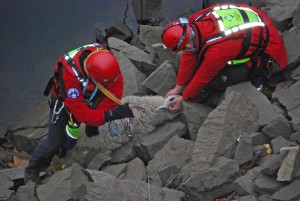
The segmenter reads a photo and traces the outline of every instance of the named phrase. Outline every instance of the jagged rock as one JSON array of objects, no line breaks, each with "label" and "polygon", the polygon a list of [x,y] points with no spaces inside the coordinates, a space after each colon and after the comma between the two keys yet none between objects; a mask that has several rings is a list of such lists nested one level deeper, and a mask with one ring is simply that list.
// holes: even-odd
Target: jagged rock
[{"label": "jagged rock", "polygon": [[149,199],[157,201],[181,201],[185,194],[183,192],[166,188],[159,188],[150,184],[141,181],[123,180],[118,179],[104,172],[100,171],[88,171],[94,182],[86,182],[82,184],[77,194],[80,201],[92,201],[96,200],[111,201],[109,200],[120,201],[128,200],[143,201]]},{"label": "jagged rock", "polygon": [[292,22],[294,27],[297,27],[295,26],[300,25],[300,13],[299,15],[300,11],[300,5],[297,6],[299,7],[295,9],[292,14],[293,17]]},{"label": "jagged rock", "polygon": [[[235,149],[237,143],[236,140],[240,135],[244,133],[249,134],[257,131],[257,121],[258,113],[255,105],[252,104],[249,99],[242,94],[237,92],[231,92],[225,99],[216,109],[209,113],[207,118],[198,132],[196,141],[194,146],[193,157],[193,170],[196,171],[207,168],[209,165],[213,164],[216,159],[220,156],[225,156],[229,157],[233,156]],[[243,113],[239,112],[243,110]]]},{"label": "jagged rock", "polygon": [[116,52],[115,55],[118,61],[118,62],[123,65],[120,65],[120,69],[122,73],[124,82],[124,87],[123,96],[128,96],[137,94],[140,95],[146,95],[148,91],[147,90],[142,84],[142,83],[146,78],[146,76],[136,68],[136,67],[128,58],[124,56],[124,54],[120,52]]},{"label": "jagged rock", "polygon": [[298,142],[296,143],[300,144],[300,131],[293,133],[290,137],[290,141],[294,142]]},{"label": "jagged rock", "polygon": [[294,70],[293,71],[291,75],[291,78],[294,80],[298,80],[299,82],[300,78],[300,67],[299,66]]},{"label": "jagged rock", "polygon": [[253,187],[253,181],[249,175],[246,175],[239,177],[233,182],[232,187],[233,185],[233,190],[239,194],[240,196],[254,194]]},{"label": "jagged rock", "polygon": [[299,155],[299,146],[295,146],[297,147],[285,147],[280,150],[288,150],[288,152],[289,152],[287,156],[283,161],[279,170],[277,173],[277,180],[280,181],[292,181],[294,178],[294,176],[299,166],[299,164],[297,160]]},{"label": "jagged rock", "polygon": [[277,137],[272,140],[271,139],[272,150],[273,148],[273,153],[279,153],[281,148],[283,147],[287,147],[292,146],[297,144],[291,142],[280,136]]},{"label": "jagged rock", "polygon": [[163,27],[159,26],[141,25],[140,24],[139,31],[139,39],[142,44],[146,46],[151,46],[152,44],[161,43],[161,35],[163,31]]},{"label": "jagged rock", "polygon": [[[12,181],[14,180],[23,179],[24,177],[24,167],[15,167],[17,168],[12,168],[0,170],[0,175],[5,175]],[[5,176],[3,177],[1,176],[1,178],[6,178]]]},{"label": "jagged rock", "polygon": [[85,171],[81,166],[75,163],[72,166],[59,172],[58,172],[51,177],[48,182],[37,187],[37,196],[39,199],[41,201],[58,200],[63,201],[72,200],[76,200],[77,196],[76,192],[78,191],[80,185],[85,182],[89,181],[88,176],[84,173]]},{"label": "jagged rock", "polygon": [[117,178],[121,179],[126,173],[127,165],[128,164],[124,163],[122,164],[107,166],[101,169],[101,171],[108,173],[112,175]]},{"label": "jagged rock", "polygon": [[297,0],[287,0],[283,2],[279,0],[273,0],[269,1],[266,1],[266,8],[262,9],[272,20],[277,28],[278,29],[281,31],[284,31],[290,28],[290,26],[292,19],[292,14],[293,12],[297,7],[299,3]]},{"label": "jagged rock", "polygon": [[150,54],[147,53],[134,46],[131,45],[119,39],[113,37],[109,37],[108,39],[108,43],[111,49],[115,54],[116,50],[117,52],[121,52],[128,58],[129,58],[132,63],[136,66],[138,70],[142,72],[147,76],[148,76],[159,66],[151,62],[150,58]]},{"label": "jagged rock", "polygon": [[253,195],[248,195],[246,196],[241,197],[240,196],[239,201],[257,201],[256,197]]},{"label": "jagged rock", "polygon": [[280,103],[284,105],[286,107],[288,114],[292,119],[291,121],[293,126],[293,130],[299,131],[300,129],[300,118],[298,118],[300,113],[300,81],[298,81],[290,86],[289,87],[288,83],[282,83],[278,84],[273,94],[273,97],[278,99]]},{"label": "jagged rock", "polygon": [[286,156],[288,154],[285,152],[281,152],[280,154],[276,154],[268,155],[263,158],[264,159],[260,161],[261,171],[263,174],[268,176],[272,175],[277,172],[280,167],[282,162]]},{"label": "jagged rock", "polygon": [[240,136],[236,149],[235,148],[234,160],[236,160],[239,165],[241,165],[247,162],[252,161],[253,157],[252,144],[252,139],[248,134],[244,134]]},{"label": "jagged rock", "polygon": [[[148,88],[152,90],[154,92],[159,95],[164,96],[168,93],[167,92],[174,88],[175,86],[174,80],[176,79],[176,74],[174,68],[169,62],[167,59],[166,61],[161,64],[150,76],[149,75],[142,84],[143,86]],[[160,81],[164,80],[164,82],[163,83]]]},{"label": "jagged rock", "polygon": [[266,144],[271,140],[261,132],[257,132],[255,133],[250,134],[250,136],[252,139],[252,144],[253,146]]},{"label": "jagged rock", "polygon": [[200,104],[193,102],[188,102],[184,101],[182,102],[183,108],[183,115],[185,119],[185,121],[188,127],[188,132],[189,138],[193,141],[195,141],[197,137],[197,135],[199,128],[200,128],[210,112],[214,109],[212,108],[202,104]]},{"label": "jagged rock", "polygon": [[187,140],[185,140],[177,136],[173,136],[169,141],[161,150],[156,153],[153,159],[148,162],[147,171],[152,180],[155,180],[156,177],[152,178],[154,174],[158,174],[163,186],[174,185],[172,183],[178,173],[180,169],[189,163],[191,159],[191,155],[194,142]]},{"label": "jagged rock", "polygon": [[110,156],[112,158],[110,162],[113,164],[118,163],[122,163],[127,162],[134,158],[135,158],[136,154],[134,147],[134,143],[133,142],[129,142],[117,149],[112,152]]},{"label": "jagged rock", "polygon": [[124,175],[124,179],[128,180],[141,181],[146,181],[146,168],[142,160],[138,158],[136,158],[127,163],[126,175]]},{"label": "jagged rock", "polygon": [[206,169],[202,169],[201,171],[192,171],[190,177],[181,185],[179,189],[186,193],[186,199],[190,201],[197,201],[202,200],[211,201],[215,198],[223,195],[232,191],[232,185],[228,185],[235,180],[238,176],[239,172],[239,168],[237,163],[233,160],[228,159],[224,157],[219,157],[214,165]]},{"label": "jagged rock", "polygon": [[187,129],[185,124],[184,124],[180,122],[167,122],[156,130],[150,135],[146,137],[143,138],[135,147],[137,155],[138,156],[144,161],[148,161],[153,158],[156,153],[162,148],[163,148],[166,143],[174,136],[177,135],[181,137],[185,134]]},{"label": "jagged rock", "polygon": [[300,53],[298,52],[300,45],[300,39],[299,34],[300,34],[299,30],[295,29],[292,29],[286,33],[283,38],[284,39],[284,43],[287,48],[286,49],[288,57],[288,64],[286,68],[289,69],[294,69],[299,64],[300,58]]},{"label": "jagged rock", "polygon": [[35,106],[31,108],[13,125],[8,128],[8,134],[9,138],[13,141],[17,149],[21,151],[25,151],[30,154],[31,154],[42,138],[46,136],[47,132],[47,128],[49,116],[49,107],[47,103],[48,99],[43,99]]},{"label": "jagged rock", "polygon": [[133,37],[133,32],[130,27],[126,24],[119,24],[111,26],[106,29],[105,30],[107,36],[110,37],[114,37],[129,43]]},{"label": "jagged rock", "polygon": [[0,187],[0,196],[1,200],[5,201],[9,201],[13,200],[14,192],[13,190],[10,190]]},{"label": "jagged rock", "polygon": [[300,193],[299,188],[300,184],[300,180],[297,180],[295,181],[281,189],[277,191],[272,195],[272,199],[276,200],[277,201],[296,201],[300,199]]},{"label": "jagged rock", "polygon": [[265,95],[264,95],[260,92],[249,82],[244,82],[239,84],[228,87],[225,92],[225,95],[230,93],[233,91],[235,91],[243,94],[249,98],[252,102],[256,106],[259,113],[258,120],[258,122],[260,126],[264,126],[269,124],[280,115],[272,106],[270,102]]},{"label": "jagged rock", "polygon": [[162,0],[142,0],[144,1],[137,0],[133,0],[132,2],[132,6],[136,19],[140,24],[144,24],[153,25],[159,24],[159,22],[163,20],[162,4]]},{"label": "jagged rock", "polygon": [[16,200],[19,201],[39,201],[39,200],[36,196],[36,184],[32,182],[30,182],[25,185],[18,188],[18,190],[16,194]]},{"label": "jagged rock", "polygon": [[111,158],[111,157],[106,154],[102,153],[99,153],[95,155],[89,163],[86,168],[89,169],[99,170],[108,163],[110,162]]},{"label": "jagged rock", "polygon": [[268,125],[263,128],[262,131],[265,135],[271,139],[273,139],[279,136],[281,136],[288,140],[290,136],[293,132],[291,123],[284,117],[282,116],[280,116],[275,119]]},{"label": "jagged rock", "polygon": [[276,191],[280,189],[285,186],[285,185],[277,181],[276,180],[269,177],[263,176],[261,176],[257,178],[254,180],[253,190],[257,193],[260,194],[272,194]]},{"label": "jagged rock", "polygon": [[178,72],[179,63],[180,59],[179,53],[176,53],[168,49],[163,48],[163,44],[161,43],[155,43],[157,44],[152,44],[150,47],[150,58],[151,62],[156,63],[154,64],[160,65],[167,60],[168,60],[171,65],[173,65],[174,68],[176,73]]}]

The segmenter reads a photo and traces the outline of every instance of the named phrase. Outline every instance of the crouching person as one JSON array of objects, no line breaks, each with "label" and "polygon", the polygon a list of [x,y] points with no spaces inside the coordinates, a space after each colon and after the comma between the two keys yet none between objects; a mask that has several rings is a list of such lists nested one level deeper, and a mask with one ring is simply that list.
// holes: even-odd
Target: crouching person
[{"label": "crouching person", "polygon": [[86,129],[85,131],[88,136],[98,135],[98,126],[104,125],[107,122],[118,119],[133,117],[133,113],[128,104],[118,106],[116,102],[106,96],[104,90],[99,90],[99,86],[114,95],[116,98],[121,99],[123,91],[123,79],[118,62],[112,53],[97,43],[82,46],[71,51],[59,58],[55,68],[54,76],[50,80],[45,90],[44,94],[48,96],[51,90],[51,95],[49,101],[50,110],[48,135],[36,148],[32,154],[25,171],[24,179],[25,183],[30,182],[39,182],[39,173],[47,168],[51,163],[54,156],[57,155],[63,157],[67,150],[75,147],[80,130],[80,123],[86,124]]},{"label": "crouching person", "polygon": [[263,86],[267,86],[269,77],[272,70],[272,63],[276,63],[281,71],[286,68],[288,60],[284,43],[275,26],[267,15],[260,10],[254,7],[250,7],[244,4],[223,4],[210,7],[193,14],[188,18],[180,18],[167,24],[164,28],[162,35],[162,41],[165,47],[175,52],[182,52],[178,74],[176,80],[176,86],[166,94],[166,97],[179,94],[183,95],[170,102],[170,110],[175,111],[181,110],[181,104],[182,100],[189,101],[194,101],[206,104],[213,93],[218,93],[223,91],[229,86],[245,81],[251,81],[252,84],[259,89]]}]

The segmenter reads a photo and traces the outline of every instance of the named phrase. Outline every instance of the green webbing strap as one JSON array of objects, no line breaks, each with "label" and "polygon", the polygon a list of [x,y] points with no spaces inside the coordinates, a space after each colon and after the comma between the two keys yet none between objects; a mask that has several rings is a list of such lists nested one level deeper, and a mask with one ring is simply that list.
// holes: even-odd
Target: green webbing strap
[{"label": "green webbing strap", "polygon": [[248,61],[250,61],[250,58],[245,58],[243,59],[237,60],[233,60],[229,62],[227,62],[231,65],[235,65],[245,63]]}]

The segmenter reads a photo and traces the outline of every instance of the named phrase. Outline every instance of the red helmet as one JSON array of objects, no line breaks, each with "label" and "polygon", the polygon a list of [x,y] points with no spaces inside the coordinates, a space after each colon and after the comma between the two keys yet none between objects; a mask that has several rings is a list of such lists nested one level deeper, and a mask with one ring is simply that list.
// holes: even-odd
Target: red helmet
[{"label": "red helmet", "polygon": [[162,34],[162,41],[166,48],[172,49],[173,51],[178,52],[182,50],[187,43],[190,37],[190,26],[187,19],[185,18],[178,18],[180,19],[171,22],[166,25]]},{"label": "red helmet", "polygon": [[92,80],[98,83],[103,84],[107,84],[113,82],[116,78],[120,71],[119,65],[117,60],[113,54],[109,51],[105,49],[100,49],[93,51],[86,59],[84,65],[85,72],[92,78]]}]

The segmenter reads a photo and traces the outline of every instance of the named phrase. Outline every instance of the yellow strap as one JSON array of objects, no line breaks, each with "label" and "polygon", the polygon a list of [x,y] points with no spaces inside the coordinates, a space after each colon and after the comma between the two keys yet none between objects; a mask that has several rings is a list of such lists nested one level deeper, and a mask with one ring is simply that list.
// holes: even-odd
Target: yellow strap
[{"label": "yellow strap", "polygon": [[119,105],[124,105],[124,103],[120,100],[112,93],[101,84],[96,82],[95,82],[100,91],[101,91],[109,98],[115,102]]}]

